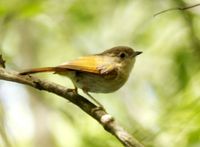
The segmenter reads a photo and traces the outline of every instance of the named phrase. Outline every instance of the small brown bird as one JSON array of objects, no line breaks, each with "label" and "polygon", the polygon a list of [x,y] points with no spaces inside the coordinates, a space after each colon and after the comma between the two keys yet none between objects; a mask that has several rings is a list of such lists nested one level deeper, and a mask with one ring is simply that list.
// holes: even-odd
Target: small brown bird
[{"label": "small brown bird", "polygon": [[125,84],[134,65],[136,56],[143,52],[138,51],[134,51],[132,48],[124,46],[118,46],[107,50],[101,53],[92,55],[84,56],[57,66],[53,67],[34,68],[20,73],[20,75],[24,75],[42,72],[52,72],[69,77],[72,81],[75,87],[74,91],[77,92],[77,88],[81,89],[97,103],[101,106],[101,104],[92,97],[88,92],[101,93],[108,93],[113,92],[117,90]]}]

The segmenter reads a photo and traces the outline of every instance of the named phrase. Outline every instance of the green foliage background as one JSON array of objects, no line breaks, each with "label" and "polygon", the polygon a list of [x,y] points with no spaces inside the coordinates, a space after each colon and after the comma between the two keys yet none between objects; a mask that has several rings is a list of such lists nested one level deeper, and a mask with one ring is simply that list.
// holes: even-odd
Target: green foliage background
[{"label": "green foliage background", "polygon": [[[31,67],[54,66],[66,61],[86,54],[97,53],[114,46],[120,45],[124,45],[132,47],[137,50],[143,51],[142,55],[138,57],[135,67],[126,85],[116,92],[111,94],[93,94],[117,120],[124,127],[141,141],[144,145],[152,147],[196,147],[200,146],[200,104],[199,100],[200,96],[200,40],[200,7],[196,7],[185,11],[171,11],[153,18],[153,14],[168,8],[185,6],[198,3],[198,0],[166,0],[164,1],[158,0],[48,0],[0,0],[0,44],[1,52],[6,60],[8,69],[20,71]],[[101,147],[103,146],[114,147],[122,146],[115,138],[103,130],[103,129],[98,123],[72,104],[61,98],[48,93],[37,91],[29,87],[22,85],[4,81],[0,81],[0,146],[5,147],[91,147]],[[57,75],[47,74],[39,74],[35,76],[56,82],[68,87],[72,87],[71,81],[66,78]]]}]

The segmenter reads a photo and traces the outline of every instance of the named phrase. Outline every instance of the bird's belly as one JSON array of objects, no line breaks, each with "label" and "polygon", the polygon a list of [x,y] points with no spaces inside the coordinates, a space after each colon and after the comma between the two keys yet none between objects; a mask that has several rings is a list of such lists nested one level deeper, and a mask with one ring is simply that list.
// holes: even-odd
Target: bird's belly
[{"label": "bird's belly", "polygon": [[95,74],[85,73],[79,73],[73,81],[76,85],[79,88],[84,90],[88,92],[101,93],[108,93],[113,92],[117,90],[121,87],[123,86],[126,81],[126,79],[121,76],[116,76],[112,77],[112,75],[106,75],[104,76]]}]

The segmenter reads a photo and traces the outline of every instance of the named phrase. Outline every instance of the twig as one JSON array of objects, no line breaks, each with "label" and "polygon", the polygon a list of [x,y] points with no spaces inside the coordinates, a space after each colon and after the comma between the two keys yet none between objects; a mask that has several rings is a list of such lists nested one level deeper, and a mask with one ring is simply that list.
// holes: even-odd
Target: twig
[{"label": "twig", "polygon": [[80,108],[89,115],[98,121],[104,128],[107,131],[116,137],[124,146],[129,147],[144,147],[139,141],[132,136],[121,126],[115,121],[113,117],[104,110],[99,108],[85,98],[72,92],[70,92],[64,87],[55,83],[38,79],[38,78],[33,77],[28,75],[24,76],[20,75],[16,72],[9,72],[4,69],[5,68],[0,68],[0,79],[3,80],[11,81],[23,84],[28,85],[36,89],[50,92],[60,96],[68,100]]},{"label": "twig", "polygon": [[161,11],[153,15],[155,17],[163,13],[165,13],[169,11],[179,10],[182,11],[193,8],[199,6],[200,6],[200,2],[199,4],[197,4],[185,7],[181,7],[171,8]]}]

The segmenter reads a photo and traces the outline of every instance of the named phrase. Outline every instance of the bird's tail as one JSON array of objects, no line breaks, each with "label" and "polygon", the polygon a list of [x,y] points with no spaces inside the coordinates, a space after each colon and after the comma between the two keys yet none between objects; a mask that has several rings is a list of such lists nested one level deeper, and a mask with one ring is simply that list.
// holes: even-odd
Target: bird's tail
[{"label": "bird's tail", "polygon": [[41,68],[36,68],[27,70],[19,73],[20,75],[24,75],[37,73],[44,72],[55,72],[59,70],[57,67],[43,67]]}]

